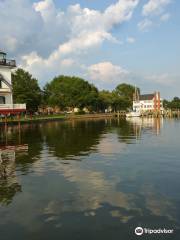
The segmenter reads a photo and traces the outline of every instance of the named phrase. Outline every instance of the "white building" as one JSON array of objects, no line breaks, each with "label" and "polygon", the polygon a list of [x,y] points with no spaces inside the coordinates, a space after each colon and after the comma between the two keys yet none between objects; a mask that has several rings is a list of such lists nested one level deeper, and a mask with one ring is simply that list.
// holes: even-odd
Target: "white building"
[{"label": "white building", "polygon": [[148,94],[140,95],[137,93],[135,94],[133,102],[133,111],[140,112],[152,112],[157,111],[163,113],[164,110],[163,105],[163,100],[160,96],[160,93],[158,92],[156,92],[152,94]]},{"label": "white building", "polygon": [[7,114],[14,113],[18,113],[26,111],[26,104],[13,104],[12,84],[11,77],[11,73],[12,69],[16,67],[16,63],[15,60],[10,60],[6,59],[6,53],[0,51],[0,114]]}]

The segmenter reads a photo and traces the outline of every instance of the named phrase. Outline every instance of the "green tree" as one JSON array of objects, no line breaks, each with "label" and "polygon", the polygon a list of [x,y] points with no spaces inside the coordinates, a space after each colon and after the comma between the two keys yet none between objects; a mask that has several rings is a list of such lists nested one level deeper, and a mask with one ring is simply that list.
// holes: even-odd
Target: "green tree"
[{"label": "green tree", "polygon": [[[115,90],[118,95],[132,102],[134,93],[135,93],[135,87],[132,85],[124,83],[120,84],[116,87],[116,89]],[[141,89],[137,88],[137,93],[138,91],[140,95],[140,90]]]},{"label": "green tree", "polygon": [[44,95],[46,100],[46,104],[50,106],[58,106],[62,108],[70,107],[75,108],[73,107],[77,107],[81,109],[84,107],[88,107],[95,108],[97,107],[98,99],[98,91],[96,87],[83,79],[76,77],[62,76],[58,76],[60,77],[55,77],[52,81],[45,86],[44,91]]},{"label": "green tree", "polygon": [[170,101],[169,101],[165,99],[164,98],[163,105],[163,106],[165,109],[169,109],[170,107]]},{"label": "green tree", "polygon": [[31,74],[26,71],[25,71],[22,69],[17,69],[12,75],[13,95],[14,104],[15,103],[26,103],[26,106],[28,111],[37,111],[39,104],[40,106],[41,100],[41,95],[42,97],[40,86],[39,88],[38,81],[34,78],[33,78]]},{"label": "green tree", "polygon": [[99,92],[99,101],[98,105],[100,110],[104,112],[106,108],[107,109],[109,109],[107,108],[112,107],[113,99],[112,92],[104,90],[103,90]]},{"label": "green tree", "polygon": [[131,105],[130,99],[129,101],[127,98],[126,98],[118,94],[116,90],[115,89],[112,93],[112,106],[114,111],[124,110],[128,109]]},{"label": "green tree", "polygon": [[[123,83],[117,86],[113,92],[113,99],[114,97],[113,103],[115,110],[126,110],[127,108],[131,108],[133,103],[133,97],[135,93],[135,87],[129,84]],[[140,90],[141,89],[137,88],[137,91],[140,95]]]},{"label": "green tree", "polygon": [[178,109],[180,109],[180,98],[176,97],[174,97],[172,101],[163,100],[165,101],[163,101],[163,105],[165,109],[173,109],[171,110],[175,109],[173,110]]},{"label": "green tree", "polygon": [[170,103],[170,108],[173,109],[180,109],[180,98],[176,97],[174,97],[174,98]]}]

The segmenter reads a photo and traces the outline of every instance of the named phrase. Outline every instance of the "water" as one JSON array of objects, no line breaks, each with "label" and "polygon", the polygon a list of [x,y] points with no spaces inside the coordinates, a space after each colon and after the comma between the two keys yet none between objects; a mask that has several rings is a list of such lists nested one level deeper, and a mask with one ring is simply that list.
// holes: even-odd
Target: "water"
[{"label": "water", "polygon": [[160,228],[174,229],[174,234],[144,235],[140,237],[146,239],[180,239],[180,125],[180,121],[176,120],[149,119],[119,120],[97,120],[62,122],[56,122],[8,127],[0,126],[0,240],[18,239],[35,240],[63,239],[84,240],[115,240],[120,239],[125,240],[138,239],[133,230],[138,226],[155,229]]}]

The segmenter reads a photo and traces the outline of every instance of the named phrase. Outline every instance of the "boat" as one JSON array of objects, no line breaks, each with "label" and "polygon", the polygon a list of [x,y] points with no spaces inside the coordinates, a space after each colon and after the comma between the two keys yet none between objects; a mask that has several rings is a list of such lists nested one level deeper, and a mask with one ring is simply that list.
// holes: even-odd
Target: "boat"
[{"label": "boat", "polygon": [[142,114],[138,111],[130,111],[132,112],[128,112],[126,115],[127,118],[136,117],[140,117],[141,115]]}]

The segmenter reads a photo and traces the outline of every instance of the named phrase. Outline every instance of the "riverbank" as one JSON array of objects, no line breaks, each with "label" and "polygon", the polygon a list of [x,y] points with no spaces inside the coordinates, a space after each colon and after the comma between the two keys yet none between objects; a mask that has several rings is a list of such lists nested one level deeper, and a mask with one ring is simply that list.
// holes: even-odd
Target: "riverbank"
[{"label": "riverbank", "polygon": [[79,115],[75,114],[61,115],[52,115],[40,116],[36,116],[17,118],[13,118],[1,119],[0,124],[1,125],[7,124],[10,125],[14,125],[28,123],[34,123],[52,121],[62,121],[80,119],[90,119],[107,118],[111,118],[115,117],[115,114],[113,113],[99,113],[97,114],[87,114]]}]

